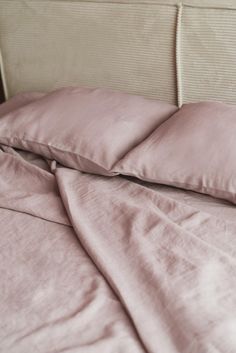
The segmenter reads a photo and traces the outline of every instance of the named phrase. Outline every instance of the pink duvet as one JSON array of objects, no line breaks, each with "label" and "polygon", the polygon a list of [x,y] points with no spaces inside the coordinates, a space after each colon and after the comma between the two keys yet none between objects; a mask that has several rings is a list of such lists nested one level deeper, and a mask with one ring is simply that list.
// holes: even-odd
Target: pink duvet
[{"label": "pink duvet", "polygon": [[43,169],[25,160],[11,149],[0,152],[0,353],[57,353],[62,352],[79,353],[232,353],[236,351],[236,222],[218,218],[189,206],[121,177],[110,178],[88,174],[54,165],[51,172],[49,167]]}]

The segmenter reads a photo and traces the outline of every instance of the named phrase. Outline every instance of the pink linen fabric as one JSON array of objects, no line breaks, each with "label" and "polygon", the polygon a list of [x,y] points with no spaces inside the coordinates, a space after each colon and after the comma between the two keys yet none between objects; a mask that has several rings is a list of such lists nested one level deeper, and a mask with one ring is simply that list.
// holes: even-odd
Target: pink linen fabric
[{"label": "pink linen fabric", "polygon": [[35,92],[27,92],[25,93],[20,93],[16,95],[0,105],[0,118],[5,115],[16,109],[23,107],[23,106],[32,102],[38,99],[43,97],[44,95],[43,93]]},{"label": "pink linen fabric", "polygon": [[215,351],[225,353],[236,352],[235,328],[236,322],[236,254],[236,223],[212,216],[119,176],[111,178],[83,173],[69,168],[57,167],[54,175],[33,165],[21,157],[7,152],[0,152],[0,325],[0,351],[4,353],[47,352],[92,353],[194,353]]},{"label": "pink linen fabric", "polygon": [[[146,353],[138,337],[134,327],[122,304],[80,244],[72,228],[61,224],[49,221],[20,212],[2,207],[0,211],[0,274],[0,353],[53,353],[57,352],[80,353]],[[14,208],[14,200],[12,200],[12,208]],[[47,209],[47,203],[43,206]]]},{"label": "pink linen fabric", "polygon": [[19,212],[23,212],[50,221],[60,223],[66,225],[71,225],[65,212],[64,206],[61,200],[56,181],[54,175],[26,161],[16,153],[15,155],[8,153],[0,152],[0,207],[16,210]]},{"label": "pink linen fabric", "polygon": [[0,152],[0,279],[0,353],[42,353],[51,352],[90,353],[118,353],[122,352],[133,353],[145,353],[134,327],[122,304],[79,242],[68,218],[61,198],[59,194],[55,177],[19,158],[7,153]]},{"label": "pink linen fabric", "polygon": [[[0,151],[0,351],[5,353],[46,352],[95,353],[183,353],[216,352],[227,353],[236,351],[235,327],[236,323],[236,236],[236,223],[233,217],[228,222],[223,216],[217,217],[189,206],[185,200],[179,202],[170,197],[169,193],[160,193],[118,176],[110,178],[85,173],[55,165],[51,172],[40,167],[43,163],[35,162],[38,157],[30,158],[32,164],[12,148],[4,146]],[[188,127],[187,131],[192,132],[191,115],[198,116],[199,131],[201,138],[198,148],[204,145],[206,137],[220,131],[226,135],[219,140],[219,146],[226,142],[226,149],[233,144],[228,129],[223,130],[222,113],[229,125],[233,126],[233,113],[221,107],[214,109],[219,113],[210,122],[203,122],[197,110],[191,109],[178,133]],[[177,113],[152,133],[154,134],[173,119],[174,124]],[[209,116],[212,108],[207,109],[202,103],[205,118]],[[202,133],[202,124],[207,129],[211,126],[214,132]],[[171,131],[171,124],[164,128],[165,133]],[[151,134],[140,146],[154,138]],[[153,165],[157,154],[152,154]],[[173,147],[176,138],[173,130]],[[25,105],[17,111],[25,111]],[[164,132],[160,139],[165,140]]]},{"label": "pink linen fabric", "polygon": [[116,174],[111,172],[112,166],[120,160],[128,151],[134,147],[150,134],[153,130],[171,116],[177,110],[176,106],[166,103],[141,97],[103,89],[75,88],[64,88],[46,95],[40,99],[11,112],[0,119],[0,143],[28,150],[42,155],[50,159],[55,159],[66,166],[84,171],[101,174]]},{"label": "pink linen fabric", "polygon": [[144,180],[162,184],[170,185],[207,194],[236,203],[236,140],[235,136],[236,128],[236,106],[213,102],[203,102],[185,105],[175,114],[158,128],[145,140],[129,153],[115,166],[114,170],[122,174],[132,175]]},{"label": "pink linen fabric", "polygon": [[236,224],[219,219],[177,202],[146,188],[120,177],[108,178],[95,176],[64,168],[57,168],[56,175],[62,199],[80,242],[123,304],[137,331],[147,353],[185,353],[216,352],[227,353],[236,351],[235,327],[236,323],[236,278],[235,274],[236,268],[235,254],[236,242]]}]

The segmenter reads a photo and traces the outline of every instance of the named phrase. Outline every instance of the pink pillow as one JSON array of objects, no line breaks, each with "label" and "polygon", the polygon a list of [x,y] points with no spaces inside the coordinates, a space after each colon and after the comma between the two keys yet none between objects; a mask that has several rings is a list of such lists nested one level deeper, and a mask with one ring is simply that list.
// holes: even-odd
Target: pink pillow
[{"label": "pink pillow", "polygon": [[42,155],[50,159],[55,159],[64,165],[84,171],[102,174],[113,175],[112,166],[128,152],[145,138],[158,126],[178,110],[176,106],[167,103],[104,89],[72,88],[64,88],[46,95],[38,100],[11,112],[0,119],[0,143],[28,150]]},{"label": "pink pillow", "polygon": [[125,174],[132,175],[144,180],[183,188],[192,190],[228,200],[236,204],[236,106],[213,102],[204,102],[200,103],[184,105],[181,109],[152,133],[149,137],[133,150],[122,160],[115,166],[115,171]]}]

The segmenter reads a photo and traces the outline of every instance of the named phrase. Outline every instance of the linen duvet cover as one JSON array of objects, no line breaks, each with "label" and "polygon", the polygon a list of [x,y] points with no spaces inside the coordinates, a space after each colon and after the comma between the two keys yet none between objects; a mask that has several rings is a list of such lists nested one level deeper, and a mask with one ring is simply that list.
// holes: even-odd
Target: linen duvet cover
[{"label": "linen duvet cover", "polygon": [[[192,192],[143,182],[121,175],[105,176],[100,173],[92,174],[70,167],[36,154],[25,145],[24,152],[12,143],[3,143],[0,152],[0,353],[48,352],[123,353],[129,352],[168,353],[230,353],[236,351],[236,232],[235,207],[232,203]],[[10,108],[18,120],[25,107]],[[144,142],[155,128],[155,124],[135,144]],[[0,137],[1,133],[1,121],[9,112],[5,112],[0,121]],[[31,101],[24,101],[25,106],[30,107]]]}]

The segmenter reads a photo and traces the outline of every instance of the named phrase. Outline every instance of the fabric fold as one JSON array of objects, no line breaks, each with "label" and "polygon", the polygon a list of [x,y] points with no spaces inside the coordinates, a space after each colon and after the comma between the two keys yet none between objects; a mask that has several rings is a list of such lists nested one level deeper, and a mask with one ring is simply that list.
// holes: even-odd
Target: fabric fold
[{"label": "fabric fold", "polygon": [[15,152],[15,154],[0,152],[0,207],[26,213],[50,221],[70,226],[70,223],[67,216],[59,194],[57,184],[54,175],[34,165],[29,163],[22,158]]},{"label": "fabric fold", "polygon": [[[236,277],[235,240],[236,224],[220,221],[209,215],[198,211],[188,206],[178,205],[177,201],[171,200],[141,186],[119,177],[110,179],[83,174],[63,168],[57,168],[56,175],[61,195],[72,224],[80,241],[87,252],[118,296],[128,312],[144,345],[149,353],[180,353],[208,352],[211,346],[217,347],[224,352],[236,350],[236,343],[228,331],[228,325],[236,325],[235,317],[236,311]],[[223,351],[222,336],[228,348]]]}]

